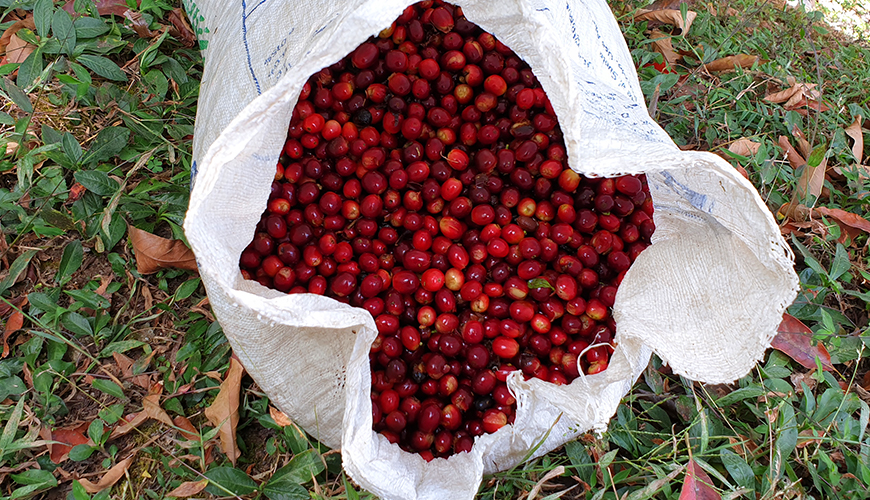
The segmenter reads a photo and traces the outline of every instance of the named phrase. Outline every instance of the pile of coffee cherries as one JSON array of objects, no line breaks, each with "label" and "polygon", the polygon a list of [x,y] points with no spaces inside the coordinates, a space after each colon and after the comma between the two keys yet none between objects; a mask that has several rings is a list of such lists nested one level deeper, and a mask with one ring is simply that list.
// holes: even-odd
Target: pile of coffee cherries
[{"label": "pile of coffee cherries", "polygon": [[251,243],[239,258],[242,276],[283,292],[322,294],[371,312],[379,333],[371,348],[373,428],[404,449],[430,459],[470,450],[475,437],[514,422],[516,401],[504,382],[513,370],[556,384],[568,384],[582,372],[595,375],[608,367],[615,325],[610,313],[618,286],[631,264],[648,245],[654,229],[652,204],[644,176],[597,179],[583,178],[569,168],[562,134],[549,100],[527,64],[494,37],[466,19],[459,7],[432,0],[409,6],[392,26],[359,46],[349,56],[309,77],[296,104],[268,204]]}]

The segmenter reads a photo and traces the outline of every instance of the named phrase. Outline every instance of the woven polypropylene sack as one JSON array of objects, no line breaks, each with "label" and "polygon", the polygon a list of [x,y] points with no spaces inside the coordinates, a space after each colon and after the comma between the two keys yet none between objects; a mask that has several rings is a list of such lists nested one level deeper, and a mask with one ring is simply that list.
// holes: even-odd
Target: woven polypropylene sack
[{"label": "woven polypropylene sack", "polygon": [[772,217],[752,185],[715,154],[680,151],[647,114],[632,60],[613,16],[604,1],[501,1],[458,1],[468,19],[504,42],[531,66],[559,117],[571,168],[588,177],[646,173],[654,205],[656,229],[652,242],[627,272],[614,303],[617,345],[607,370],[560,387],[513,373],[507,383],[518,400],[514,424],[477,438],[472,451],[427,463],[418,455],[404,452],[372,430],[368,349],[378,332],[369,313],[322,296],[282,294],[241,277],[238,257],[249,242],[265,206],[294,105],[308,76],[344,57],[365,40],[389,25],[412,2],[391,0],[354,1],[252,2],[227,8],[214,0],[187,6],[207,48],[193,148],[197,173],[185,227],[216,316],[234,349],[252,377],[277,406],[322,443],[342,450],[344,467],[354,480],[385,499],[473,498],[483,474],[510,468],[529,456],[539,456],[590,430],[602,430],[655,351],[677,373],[704,382],[729,382],[746,374],[769,346],[783,312],[796,295],[798,280],[792,268],[792,257]]}]

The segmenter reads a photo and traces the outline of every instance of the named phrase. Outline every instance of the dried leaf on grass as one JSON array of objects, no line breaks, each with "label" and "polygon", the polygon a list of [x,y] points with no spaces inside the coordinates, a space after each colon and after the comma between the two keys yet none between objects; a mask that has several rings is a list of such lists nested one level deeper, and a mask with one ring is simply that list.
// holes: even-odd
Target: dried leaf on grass
[{"label": "dried leaf on grass", "polygon": [[186,15],[181,8],[175,8],[168,14],[167,18],[170,23],[169,29],[169,33],[187,47],[192,48],[196,42],[196,36],[189,23]]},{"label": "dried leaf on grass", "polygon": [[838,222],[850,227],[869,233],[870,233],[870,221],[869,221],[857,214],[840,209],[823,207],[817,207],[813,211],[823,216],[831,218]]},{"label": "dried leaf on grass", "polygon": [[10,38],[8,45],[6,47],[6,55],[8,63],[23,63],[27,58],[36,48],[36,46],[25,41],[18,37],[17,34],[13,34]]},{"label": "dried leaf on grass", "polygon": [[808,195],[818,198],[821,194],[824,185],[825,175],[827,168],[827,160],[825,157],[820,164],[814,167],[807,165],[797,183],[793,199],[795,201],[801,201],[806,199]]},{"label": "dried leaf on grass", "polygon": [[173,422],[178,429],[182,436],[186,439],[192,441],[196,441],[200,439],[200,435],[197,430],[192,424],[189,419],[183,416],[178,416],[173,419]]},{"label": "dried leaf on grass", "polygon": [[780,136],[778,140],[778,144],[784,151],[791,167],[797,169],[801,167],[807,163],[806,159],[802,156],[800,152],[792,146],[789,140],[786,136]]},{"label": "dried leaf on grass", "polygon": [[649,6],[648,10],[661,10],[668,9],[679,10],[681,5],[686,4],[688,8],[692,5],[692,1],[682,0],[657,0]]},{"label": "dried leaf on grass", "polygon": [[143,411],[139,412],[131,421],[113,430],[110,439],[125,435],[149,419],[155,419],[171,427],[175,424],[165,411],[160,407],[160,397],[163,391],[163,387],[162,383],[157,383],[152,386],[148,393],[143,399]]},{"label": "dried leaf on grass", "polygon": [[807,369],[816,369],[816,358],[820,359],[823,370],[828,371],[834,371],[830,356],[823,344],[819,341],[816,345],[812,345],[812,330],[795,317],[785,313],[782,321],[778,328],[778,332],[771,343],[771,347],[782,352]]},{"label": "dried leaf on grass", "polygon": [[86,479],[79,479],[79,481],[84,488],[88,493],[97,493],[112,486],[125,475],[126,472],[133,460],[134,455],[131,456],[117,464],[107,471],[106,473],[96,484]]},{"label": "dried leaf on grass", "polygon": [[53,463],[58,464],[66,460],[70,451],[74,446],[89,443],[89,439],[86,435],[89,425],[88,421],[74,427],[70,427],[52,430],[48,430],[44,439],[55,442],[48,445],[49,457]]},{"label": "dried leaf on grass", "polygon": [[[8,303],[4,302],[0,302],[0,317],[5,317],[9,316],[13,312],[22,309],[28,302],[27,296],[23,295],[9,300]],[[1,237],[0,241],[4,241]]]},{"label": "dried leaf on grass", "polygon": [[801,449],[811,444],[822,442],[822,441],[826,434],[824,430],[805,429],[805,430],[798,432],[798,441],[795,448]]},{"label": "dried leaf on grass", "polygon": [[195,495],[199,493],[208,485],[209,481],[207,478],[199,481],[188,481],[183,483],[166,495],[169,497],[178,497],[183,498]]},{"label": "dried leaf on grass", "polygon": [[[817,198],[820,196],[824,185],[825,175],[827,168],[827,158],[823,157],[818,165],[814,167],[808,165],[808,161],[791,144],[787,137],[781,135],[778,140],[780,146],[785,152],[788,160],[791,166],[796,169],[805,167],[798,181],[792,201],[798,203],[802,202],[809,194]],[[801,143],[803,154],[809,156],[809,147],[802,135],[798,135],[798,139]]]},{"label": "dried leaf on grass", "polygon": [[735,154],[748,157],[753,156],[756,154],[761,145],[761,144],[753,141],[744,137],[737,140],[730,145],[728,149],[731,152]]},{"label": "dried leaf on grass", "polygon": [[729,56],[715,60],[703,66],[708,72],[734,71],[737,67],[747,69],[752,67],[756,62],[761,63],[766,62],[765,60],[761,59],[757,56],[745,54],[739,54],[737,55]]},{"label": "dried leaf on grass", "polygon": [[150,274],[164,268],[177,268],[196,271],[197,267],[193,252],[180,240],[162,238],[146,231],[130,226],[129,231],[130,240],[136,256],[137,264],[137,271],[142,274]]},{"label": "dried leaf on grass", "polygon": [[284,427],[293,424],[292,420],[283,412],[279,410],[272,406],[269,406],[269,413],[271,417],[275,422],[278,426]]},{"label": "dried leaf on grass", "polygon": [[674,64],[680,61],[682,57],[673,47],[670,35],[667,34],[659,30],[653,30],[651,34],[651,41],[654,51],[660,53],[669,65]]},{"label": "dried leaf on grass", "polygon": [[219,432],[221,443],[221,448],[234,465],[241,453],[236,440],[236,430],[239,419],[239,414],[238,410],[241,379],[244,373],[244,367],[234,355],[230,361],[230,366],[227,372],[225,380],[221,383],[219,393],[212,404],[205,411],[205,415],[212,424],[221,428]]},{"label": "dried leaf on grass", "polygon": [[720,500],[721,496],[712,486],[712,481],[708,474],[692,459],[690,459],[686,470],[686,474],[683,486],[678,500]]},{"label": "dried leaf on grass", "polygon": [[826,111],[829,109],[822,101],[821,92],[815,89],[818,84],[798,82],[792,77],[788,77],[787,82],[791,87],[765,96],[764,100],[773,103],[784,103],[783,106],[785,110],[798,110],[802,108],[808,107],[817,111]]},{"label": "dried leaf on grass", "polygon": [[698,14],[693,11],[687,11],[685,22],[679,9],[670,9],[654,10],[640,9],[633,19],[637,21],[650,21],[653,23],[657,23],[673,25],[681,30],[681,34],[685,35],[688,31]]},{"label": "dried leaf on grass", "polygon": [[32,15],[28,15],[25,19],[21,19],[14,22],[5,30],[0,38],[0,52],[7,51],[7,58],[8,56],[8,47],[13,36],[21,29],[27,28],[25,29],[35,30],[35,24]]},{"label": "dried leaf on grass", "polygon": [[[127,380],[140,387],[147,390],[151,387],[153,383],[152,376],[147,374],[134,374],[134,366],[136,362],[122,353],[113,352],[112,355],[121,372],[123,379]],[[150,363],[150,359],[157,353],[153,351],[148,355],[138,364],[141,365],[144,363]]]},{"label": "dried leaf on grass", "polygon": [[8,339],[11,334],[23,327],[24,316],[21,311],[16,311],[7,319],[2,339],[3,341],[3,347],[2,358],[6,358],[10,351],[8,343]]},{"label": "dried leaf on grass", "polygon": [[[126,11],[130,9],[125,0],[97,0],[94,2],[98,12],[101,16],[112,15],[123,16]],[[72,15],[75,15],[74,0],[68,0],[62,8]],[[141,2],[141,0],[136,1],[137,7]]]},{"label": "dried leaf on grass", "polygon": [[853,139],[854,142],[851,149],[859,165],[862,163],[863,157],[863,133],[861,125],[862,120],[860,116],[855,116],[852,124],[848,126],[845,130],[846,135]]},{"label": "dried leaf on grass", "polygon": [[160,32],[151,30],[149,27],[149,23],[144,19],[142,13],[128,9],[122,15],[131,22],[131,27],[140,38],[153,38],[159,35]]}]

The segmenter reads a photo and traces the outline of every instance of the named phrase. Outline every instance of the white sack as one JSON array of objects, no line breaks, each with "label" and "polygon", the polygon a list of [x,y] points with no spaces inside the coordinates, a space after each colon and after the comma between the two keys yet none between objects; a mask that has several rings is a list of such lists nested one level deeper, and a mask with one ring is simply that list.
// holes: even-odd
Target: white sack
[{"label": "white sack", "polygon": [[534,456],[540,455],[589,430],[602,430],[655,351],[678,373],[703,382],[729,382],[745,375],[763,355],[798,287],[791,254],[772,217],[752,185],[723,160],[709,153],[681,152],[647,114],[631,57],[611,12],[603,0],[557,2],[548,0],[458,1],[468,19],[495,35],[529,63],[550,98],[564,133],[571,168],[590,177],[646,172],[655,207],[653,244],[637,259],[620,286],[614,307],[617,347],[607,370],[560,387],[514,374],[508,381],[518,400],[516,422],[491,435],[479,436],[472,452],[426,463],[417,455],[407,453],[372,431],[368,350],[377,330],[369,313],[317,295],[286,295],[241,278],[238,261],[265,207],[294,104],[308,76],[342,58],[365,40],[391,24],[411,0],[270,2],[227,4],[214,0],[199,0],[197,22],[208,44],[194,143],[194,157],[198,170],[185,228],[216,315],[233,348],[250,374],[276,405],[322,443],[342,450],[345,469],[360,485],[386,499],[473,498],[483,475],[513,467],[544,439]]}]

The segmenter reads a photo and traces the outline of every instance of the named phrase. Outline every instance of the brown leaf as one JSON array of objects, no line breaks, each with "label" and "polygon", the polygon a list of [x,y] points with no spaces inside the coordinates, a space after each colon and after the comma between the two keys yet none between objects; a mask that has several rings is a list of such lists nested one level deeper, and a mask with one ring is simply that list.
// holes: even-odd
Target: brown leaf
[{"label": "brown leaf", "polygon": [[688,7],[692,5],[692,1],[680,0],[657,0],[650,5],[649,4],[648,10],[663,10],[667,9],[674,10],[679,10],[682,4],[686,4]]},{"label": "brown leaf", "polygon": [[97,493],[112,486],[125,475],[126,472],[133,460],[134,455],[131,456],[117,464],[107,471],[105,475],[95,484],[86,479],[79,479],[79,481],[84,488],[88,493]]},{"label": "brown leaf", "polygon": [[824,207],[819,207],[813,210],[813,214],[817,217],[827,217],[833,220],[841,229],[841,233],[838,242],[842,244],[854,243],[857,237],[864,232],[870,232],[870,222],[858,215],[838,209],[831,209]]},{"label": "brown leaf", "polygon": [[680,10],[676,9],[650,10],[644,9],[640,9],[633,19],[637,21],[651,21],[651,24],[659,23],[663,24],[667,24],[675,26],[681,30],[681,34],[685,35],[688,31],[692,23],[697,16],[697,13],[693,11],[687,11],[685,24]]},{"label": "brown leaf", "polygon": [[6,47],[7,63],[23,63],[27,58],[36,48],[36,46],[25,41],[18,37],[17,34],[13,34],[10,38],[8,45]]},{"label": "brown leaf", "polygon": [[88,443],[89,439],[85,434],[89,426],[89,422],[85,422],[77,426],[58,429],[50,431],[50,440],[56,442],[48,445],[50,458],[53,463],[58,464],[62,462],[68,458],[68,453],[74,446]]},{"label": "brown leaf", "polygon": [[143,19],[141,12],[133,11],[128,9],[122,15],[131,22],[131,27],[137,34],[141,38],[153,38],[159,35],[161,32],[152,31],[149,27],[149,23]]},{"label": "brown leaf", "polygon": [[809,157],[812,149],[806,136],[800,128],[795,124],[792,130],[792,135],[797,139],[798,143],[798,149],[801,155],[805,158]]},{"label": "brown leaf", "polygon": [[194,254],[181,240],[168,239],[160,237],[146,231],[130,226],[129,231],[130,240],[136,255],[137,265],[137,271],[141,274],[150,274],[165,268],[177,268],[189,270],[197,270]]},{"label": "brown leaf", "polygon": [[293,424],[292,420],[283,412],[271,406],[270,405],[269,410],[270,415],[278,426],[284,427]]},{"label": "brown leaf", "polygon": [[[134,384],[147,390],[152,387],[153,382],[151,375],[142,374],[134,375],[134,367],[135,363],[132,359],[121,353],[113,352],[112,355],[116,363],[120,367],[122,378],[128,380]],[[148,363],[154,355],[156,351],[152,351],[149,355],[146,356]]]},{"label": "brown leaf", "polygon": [[799,449],[803,448],[813,443],[821,442],[825,435],[825,431],[821,430],[806,429],[799,432],[798,437],[798,441],[796,447]]},{"label": "brown leaf", "polygon": [[23,327],[24,315],[19,311],[15,311],[9,318],[6,323],[2,339],[3,341],[3,347],[2,358],[7,357],[10,351],[8,343],[8,337],[13,333]]},{"label": "brown leaf", "polygon": [[785,110],[794,110],[807,117],[808,113],[807,108],[820,112],[828,111],[830,108],[822,102],[815,100],[809,99],[802,97],[792,104],[787,103],[783,106]]},{"label": "brown leaf", "polygon": [[239,401],[240,385],[245,369],[234,355],[230,361],[230,366],[227,372],[225,380],[221,383],[219,393],[212,404],[205,411],[205,415],[212,424],[221,428],[219,432],[221,443],[221,448],[234,465],[241,453],[236,440],[236,430],[239,419]]},{"label": "brown leaf", "polygon": [[797,169],[801,167],[807,163],[806,159],[792,146],[789,140],[786,136],[779,136],[778,142],[781,148],[785,151],[788,161],[792,168]]},{"label": "brown leaf", "polygon": [[790,108],[797,107],[799,102],[803,99],[807,99],[817,101],[821,99],[821,93],[815,89],[817,85],[813,83],[807,83],[797,82],[792,76],[788,80],[791,87],[775,93],[769,94],[762,99],[772,103],[785,103],[783,107]]},{"label": "brown leaf", "polygon": [[855,116],[852,124],[848,126],[845,130],[846,135],[853,139],[854,143],[852,147],[852,152],[856,159],[858,164],[861,164],[863,159],[863,134],[861,126],[861,116]]},{"label": "brown leaf", "polygon": [[729,151],[738,155],[749,157],[756,154],[760,146],[760,144],[744,137],[739,139],[731,144],[728,149]]},{"label": "brown leaf", "polygon": [[0,52],[9,50],[8,47],[11,41],[13,35],[14,35],[21,29],[26,28],[31,30],[35,30],[35,24],[32,15],[28,14],[28,16],[24,19],[16,21],[5,30],[0,38]]},{"label": "brown leaf", "polygon": [[721,500],[721,496],[712,486],[712,481],[708,474],[692,459],[690,459],[686,472],[684,483],[678,500]]},{"label": "brown leaf", "polygon": [[829,372],[834,370],[829,353],[820,341],[815,347],[812,343],[812,331],[798,319],[784,312],[783,319],[778,328],[778,333],[771,342],[771,347],[782,352],[807,369],[815,369],[817,356],[821,361],[822,369]]},{"label": "brown leaf", "polygon": [[181,42],[186,48],[192,48],[196,43],[196,36],[191,27],[184,11],[180,8],[175,8],[168,14],[167,19],[171,24],[169,28],[169,34],[171,35]]},{"label": "brown leaf", "polygon": [[814,211],[823,216],[832,218],[848,226],[870,233],[870,221],[868,221],[859,215],[841,209],[821,207],[814,209]]},{"label": "brown leaf", "polygon": [[733,71],[736,67],[745,68],[750,68],[757,62],[761,63],[765,61],[756,56],[744,54],[739,54],[737,55],[729,56],[715,60],[703,66],[708,72]]},{"label": "brown leaf", "polygon": [[199,481],[186,481],[170,492],[166,494],[169,497],[187,497],[195,495],[199,493],[208,485],[209,481],[208,479],[203,479]]},{"label": "brown leaf", "polygon": [[[101,16],[112,15],[123,16],[126,11],[130,9],[125,0],[96,0],[95,3],[98,12]],[[74,0],[68,0],[62,8],[72,15],[75,15],[74,4]],[[141,0],[137,0],[136,4],[140,6]]]},{"label": "brown leaf", "polygon": [[72,185],[69,191],[68,198],[64,204],[70,204],[76,201],[87,191],[85,187],[80,183],[76,183]]},{"label": "brown leaf", "polygon": [[824,158],[818,166],[812,167],[807,164],[798,180],[794,194],[793,201],[802,201],[806,199],[808,195],[818,198],[821,194],[824,183],[827,166],[827,158]]},{"label": "brown leaf", "polygon": [[[12,313],[23,308],[28,302],[26,294],[18,297],[11,299],[8,304],[5,302],[0,302],[0,317],[6,317]],[[0,241],[4,241],[2,237],[0,237]]]},{"label": "brown leaf", "polygon": [[666,63],[669,65],[675,64],[682,60],[682,55],[675,51],[673,47],[670,35],[658,30],[653,30],[651,34],[651,40],[654,50],[662,55]]},{"label": "brown leaf", "polygon": [[139,412],[134,418],[123,425],[114,429],[110,437],[110,439],[125,435],[149,419],[155,419],[171,427],[175,424],[165,411],[160,406],[160,399],[163,389],[162,383],[157,383],[152,386],[148,393],[143,399],[143,411]]},{"label": "brown leaf", "polygon": [[181,434],[185,439],[193,441],[197,441],[201,438],[197,430],[192,424],[188,418],[183,416],[178,416],[173,419],[173,422],[178,429]]}]

